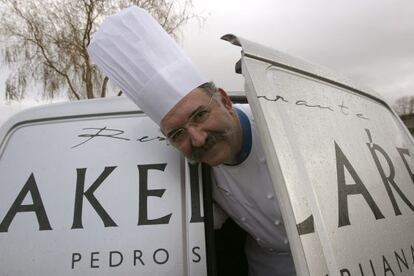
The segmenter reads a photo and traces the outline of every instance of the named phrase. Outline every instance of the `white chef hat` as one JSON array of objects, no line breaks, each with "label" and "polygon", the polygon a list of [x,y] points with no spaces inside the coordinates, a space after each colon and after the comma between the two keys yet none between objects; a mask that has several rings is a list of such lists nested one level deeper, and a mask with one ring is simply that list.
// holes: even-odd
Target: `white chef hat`
[{"label": "white chef hat", "polygon": [[143,9],[134,6],[123,10],[105,19],[100,28],[95,34],[88,48],[89,55],[102,71],[153,120],[158,124],[167,113],[181,98],[200,85],[207,81],[187,56],[176,43],[165,31],[156,20]]}]

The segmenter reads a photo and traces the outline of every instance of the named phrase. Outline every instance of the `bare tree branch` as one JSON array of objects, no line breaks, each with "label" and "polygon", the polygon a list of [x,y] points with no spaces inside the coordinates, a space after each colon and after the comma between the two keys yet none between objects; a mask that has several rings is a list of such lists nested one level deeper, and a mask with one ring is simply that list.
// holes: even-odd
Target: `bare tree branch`
[{"label": "bare tree branch", "polygon": [[106,97],[107,87],[107,85],[109,78],[105,76],[104,80],[103,81],[101,92],[101,97]]},{"label": "bare tree branch", "polygon": [[104,18],[120,9],[134,4],[146,9],[157,19],[167,32],[174,36],[182,25],[195,16],[192,12],[192,0],[58,0],[33,0],[29,1],[9,0],[0,0],[0,36],[7,38],[8,43],[2,52],[5,61],[14,65],[15,71],[11,73],[6,83],[6,98],[19,100],[23,98],[29,80],[43,83],[45,97],[54,97],[58,91],[66,90],[69,98],[78,100],[82,99],[107,96],[107,77],[103,76],[96,67],[91,64],[87,49],[93,35]]},{"label": "bare tree branch", "polygon": [[414,113],[414,96],[405,96],[398,99],[397,99],[394,105],[394,108],[399,115],[403,115],[412,114]]}]

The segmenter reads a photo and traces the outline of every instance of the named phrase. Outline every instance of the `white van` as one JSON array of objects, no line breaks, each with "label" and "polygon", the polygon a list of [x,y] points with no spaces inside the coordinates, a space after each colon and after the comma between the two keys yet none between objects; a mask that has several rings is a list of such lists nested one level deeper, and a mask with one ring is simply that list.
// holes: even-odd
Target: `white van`
[{"label": "white van", "polygon": [[1,178],[0,193],[0,238],[1,250],[0,275],[138,275],[148,275],[155,272],[159,275],[205,275],[206,263],[201,183],[200,167],[188,165],[176,150],[169,146],[156,125],[125,98],[110,98],[101,100],[67,103],[34,108],[20,113],[9,120],[1,129],[0,174]]},{"label": "white van", "polygon": [[[14,116],[0,127],[0,275],[218,275],[214,254],[209,167],[188,164],[180,154],[168,144],[156,125],[125,98],[108,98],[59,104],[29,109]],[[414,275],[414,257],[414,146],[412,138],[395,113],[379,96],[326,70],[249,41],[228,34],[223,38],[243,47],[241,62],[235,67],[245,76],[247,96],[257,123],[286,227],[298,275],[338,275],[342,276],[385,275]]]}]

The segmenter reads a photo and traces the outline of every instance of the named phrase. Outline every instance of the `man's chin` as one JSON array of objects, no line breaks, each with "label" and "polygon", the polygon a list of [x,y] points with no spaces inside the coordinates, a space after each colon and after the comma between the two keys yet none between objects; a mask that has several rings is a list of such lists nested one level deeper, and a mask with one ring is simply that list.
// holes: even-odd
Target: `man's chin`
[{"label": "man's chin", "polygon": [[207,160],[209,161],[203,162],[205,163],[212,167],[218,166],[222,164],[223,162],[211,160]]},{"label": "man's chin", "polygon": [[217,166],[223,163],[227,160],[226,157],[226,143],[223,142],[225,141],[219,141],[206,151],[200,156],[187,156],[188,161],[193,164],[201,162],[207,164],[211,166]]},{"label": "man's chin", "polygon": [[220,143],[218,143],[215,145],[202,156],[201,161],[202,162],[207,164],[211,166],[217,166],[224,163],[226,160],[225,155],[223,151],[225,150],[224,148],[220,146]]},{"label": "man's chin", "polygon": [[200,160],[192,159],[187,157],[188,162],[191,164],[203,163],[207,164],[212,167],[217,166],[224,163],[224,161],[223,161],[218,158],[203,158]]}]

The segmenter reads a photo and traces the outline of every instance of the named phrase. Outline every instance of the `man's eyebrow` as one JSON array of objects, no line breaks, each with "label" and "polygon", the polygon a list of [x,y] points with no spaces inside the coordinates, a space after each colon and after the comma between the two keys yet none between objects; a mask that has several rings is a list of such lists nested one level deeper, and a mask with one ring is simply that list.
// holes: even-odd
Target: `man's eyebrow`
[{"label": "man's eyebrow", "polygon": [[188,119],[190,119],[198,112],[202,109],[205,108],[205,105],[202,105],[198,106],[195,110],[194,109],[188,117]]},{"label": "man's eyebrow", "polygon": [[177,128],[176,128],[167,133],[166,137],[168,138],[172,136],[172,134],[173,134],[181,128],[181,127]]}]

